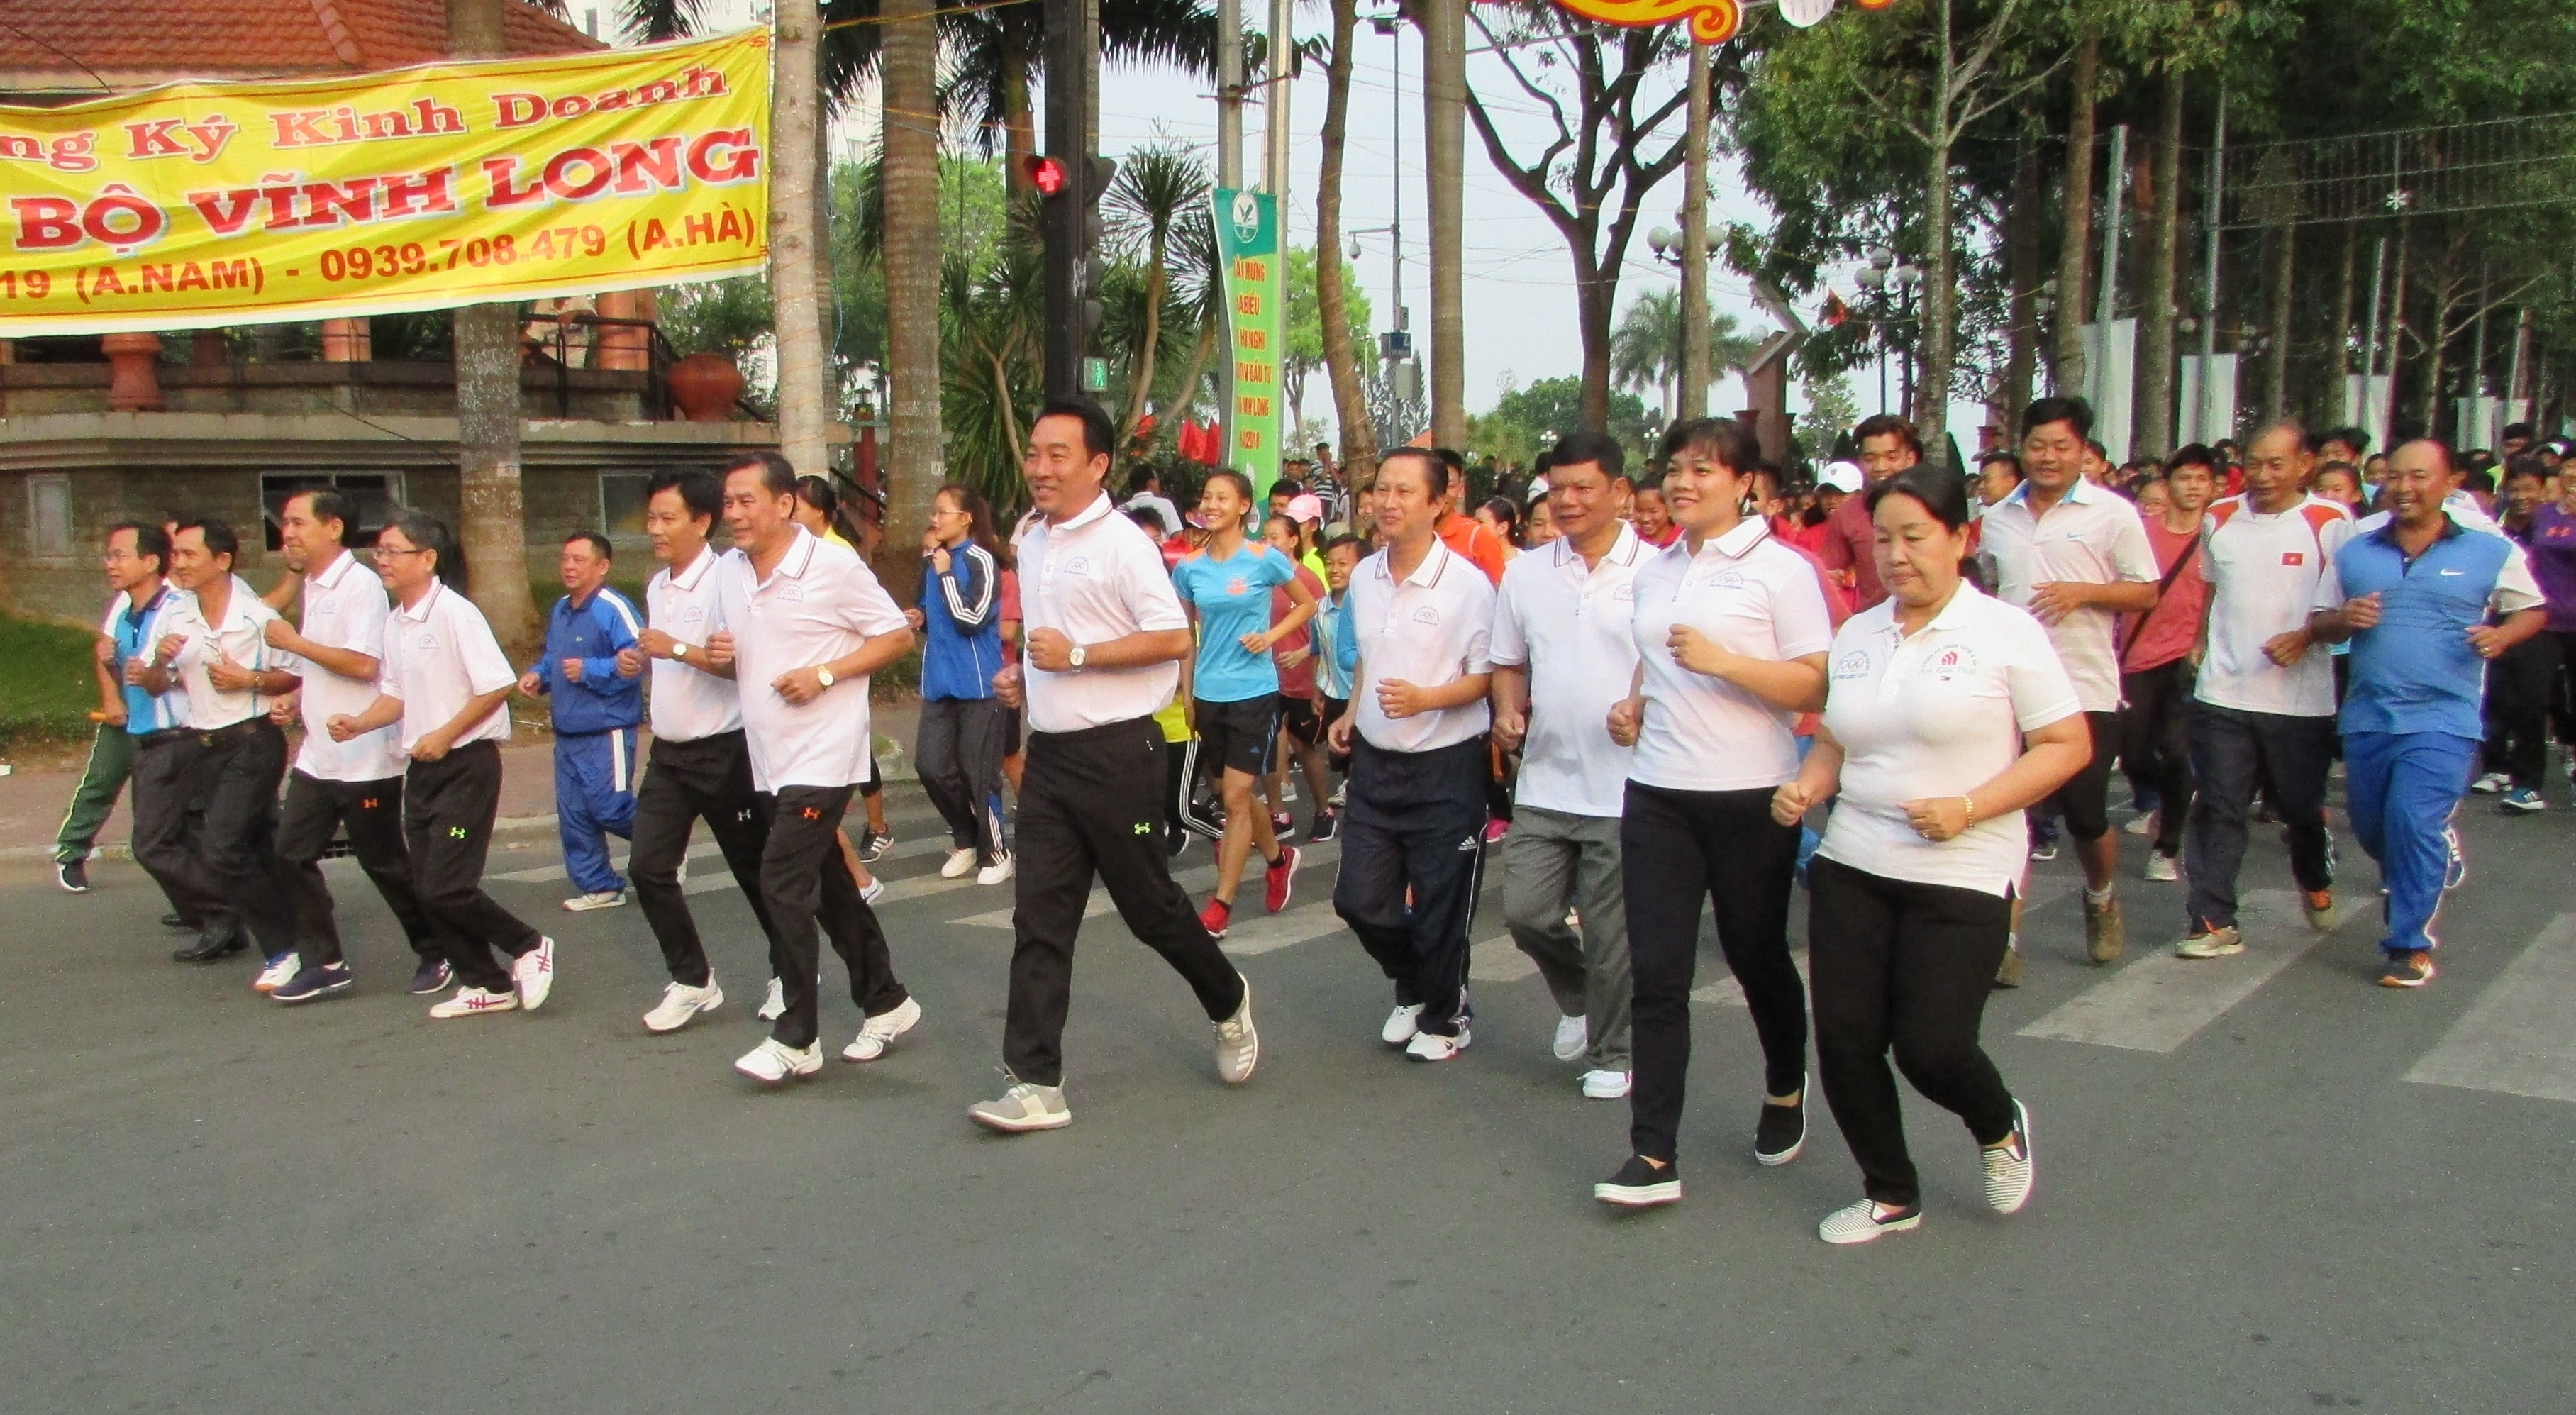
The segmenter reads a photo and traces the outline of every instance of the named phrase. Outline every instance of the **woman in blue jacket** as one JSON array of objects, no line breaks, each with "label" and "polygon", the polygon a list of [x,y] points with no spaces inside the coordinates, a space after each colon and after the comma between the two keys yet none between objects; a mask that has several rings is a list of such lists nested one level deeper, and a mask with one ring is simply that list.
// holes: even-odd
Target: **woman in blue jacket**
[{"label": "woman in blue jacket", "polygon": [[935,493],[924,558],[920,604],[909,615],[924,637],[919,730],[914,754],[924,791],[951,829],[952,848],[940,874],[953,880],[975,870],[979,884],[992,885],[1012,879],[1016,866],[1004,843],[999,808],[1000,765],[1007,747],[1008,715],[993,693],[992,681],[1004,663],[1000,626],[1000,579],[1005,553],[996,541],[991,509],[979,492],[953,482]]}]

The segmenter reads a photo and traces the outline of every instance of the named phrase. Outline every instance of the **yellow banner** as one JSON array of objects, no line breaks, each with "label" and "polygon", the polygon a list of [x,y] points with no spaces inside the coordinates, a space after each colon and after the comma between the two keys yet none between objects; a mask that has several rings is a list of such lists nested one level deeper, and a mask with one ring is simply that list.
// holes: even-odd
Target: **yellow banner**
[{"label": "yellow banner", "polygon": [[714,39],[581,54],[425,65],[377,74],[259,83],[183,83],[51,109],[0,105],[0,337],[166,330],[397,312],[641,287],[759,271],[768,259],[769,32],[750,29]]}]

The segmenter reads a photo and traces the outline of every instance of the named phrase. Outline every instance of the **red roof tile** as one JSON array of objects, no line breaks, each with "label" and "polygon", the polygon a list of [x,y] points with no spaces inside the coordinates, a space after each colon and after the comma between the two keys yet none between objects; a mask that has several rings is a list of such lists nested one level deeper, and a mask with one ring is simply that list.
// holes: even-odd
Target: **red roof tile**
[{"label": "red roof tile", "polygon": [[[246,78],[389,69],[448,57],[443,0],[0,0],[0,93],[95,91],[102,84],[123,89],[185,78]],[[507,43],[512,54],[562,53],[602,48],[601,42],[519,0],[504,0]]]}]

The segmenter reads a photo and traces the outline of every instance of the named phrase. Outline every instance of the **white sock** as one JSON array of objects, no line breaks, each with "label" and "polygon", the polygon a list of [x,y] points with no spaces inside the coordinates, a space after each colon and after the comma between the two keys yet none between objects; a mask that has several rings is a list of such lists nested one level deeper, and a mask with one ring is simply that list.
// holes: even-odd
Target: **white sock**
[{"label": "white sock", "polygon": [[2087,902],[2098,905],[2109,902],[2114,893],[2115,885],[2107,884],[2098,890],[2087,885],[2085,892]]}]

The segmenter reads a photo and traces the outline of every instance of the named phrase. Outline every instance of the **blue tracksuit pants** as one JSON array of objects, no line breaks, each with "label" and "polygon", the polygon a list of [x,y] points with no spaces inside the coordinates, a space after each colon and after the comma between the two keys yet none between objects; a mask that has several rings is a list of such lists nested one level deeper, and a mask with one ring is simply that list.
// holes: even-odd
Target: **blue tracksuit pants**
[{"label": "blue tracksuit pants", "polygon": [[2344,735],[2348,806],[2355,834],[2379,867],[2387,893],[2387,935],[2381,947],[2394,953],[2435,948],[2431,926],[2439,906],[2449,865],[2449,824],[2479,758],[2480,741],[2439,732],[2361,733]]},{"label": "blue tracksuit pants", "polygon": [[586,893],[623,891],[627,883],[611,865],[605,839],[608,834],[631,839],[635,805],[637,728],[631,727],[599,733],[560,735],[554,740],[555,794],[560,837],[568,874],[578,891]]}]

